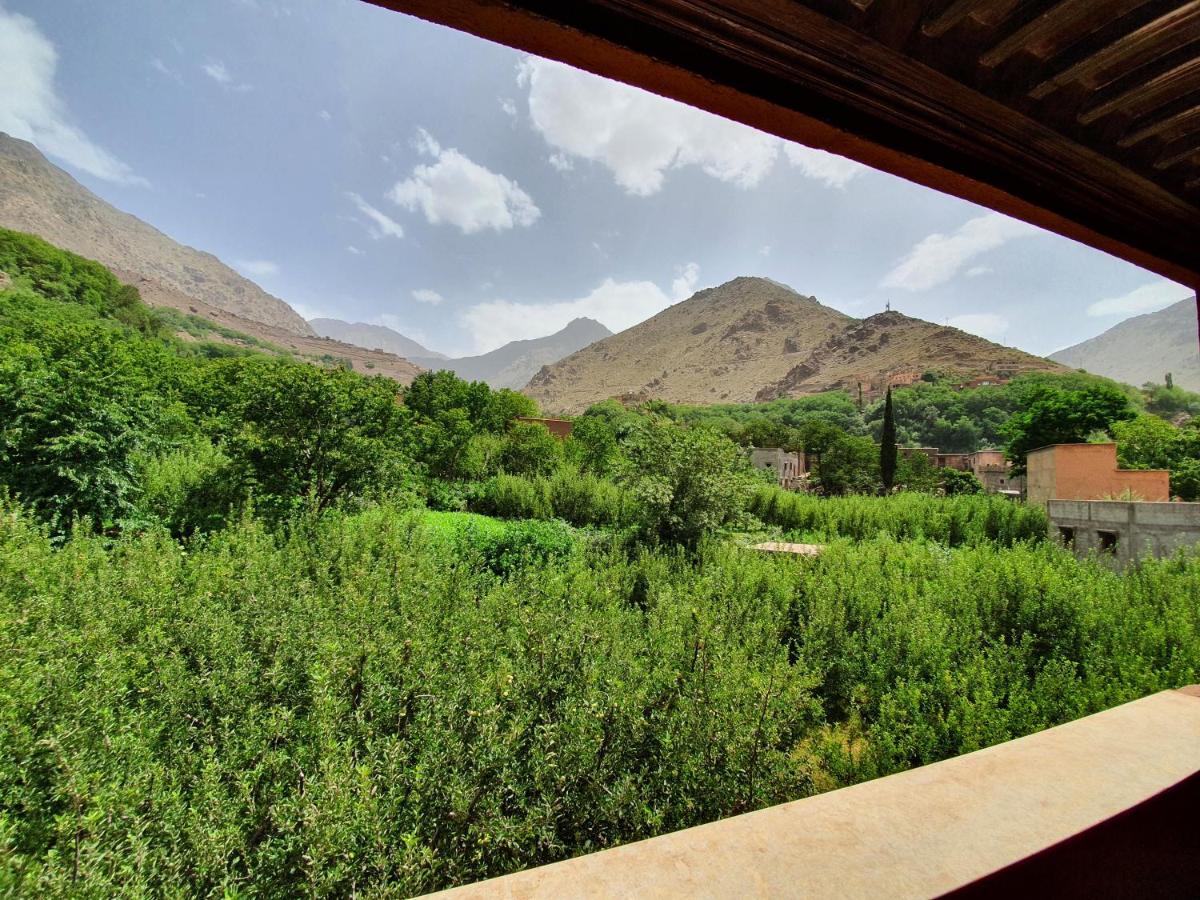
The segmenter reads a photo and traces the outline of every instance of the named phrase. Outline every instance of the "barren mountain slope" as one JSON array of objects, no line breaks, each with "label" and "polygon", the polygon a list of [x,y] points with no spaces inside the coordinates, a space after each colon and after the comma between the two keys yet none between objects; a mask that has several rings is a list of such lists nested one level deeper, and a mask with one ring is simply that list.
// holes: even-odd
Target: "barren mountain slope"
[{"label": "barren mountain slope", "polygon": [[1149,382],[1164,383],[1166,373],[1171,373],[1175,384],[1192,391],[1200,391],[1200,351],[1197,340],[1197,315],[1195,298],[1188,298],[1156,312],[1133,317],[1118,324],[1096,337],[1052,354],[1050,358],[1073,368],[1080,368],[1136,386]]},{"label": "barren mountain slope", "polygon": [[493,389],[505,388],[520,389],[544,366],[552,364],[600,339],[612,334],[602,323],[589,318],[577,318],[559,331],[541,338],[513,341],[483,355],[453,359],[412,356],[414,362],[431,369],[449,369],[465,379],[486,381]]},{"label": "barren mountain slope", "polygon": [[65,172],[48,162],[35,146],[0,132],[0,226],[37,235],[53,244],[121,270],[138,274],[208,305],[254,321],[302,335],[314,335],[307,322],[285,302],[269,294],[212,255],[178,243],[132,215],[121,212],[86,189]]},{"label": "barren mountain slope", "polygon": [[431,359],[445,359],[444,355],[431,351],[416,341],[389,327],[358,322],[352,323],[337,319],[325,318],[314,318],[308,321],[310,325],[318,335],[367,349],[379,349],[411,360],[417,357]]},{"label": "barren mountain slope", "polygon": [[970,334],[890,312],[859,321],[768,279],[743,277],[698,293],[635,327],[598,342],[539,372],[525,390],[548,411],[574,413],[612,396],[698,404],[744,402],[815,393],[836,388],[856,389],[859,382],[878,385],[898,371],[934,369],[963,376],[988,374],[1007,375],[1030,370],[1063,370],[1059,365],[1018,350],[1002,347]]},{"label": "barren mountain slope", "polygon": [[[114,269],[114,274],[124,282],[138,287],[143,300],[150,306],[174,308],[185,314],[195,315],[318,363],[328,363],[326,357],[349,361],[355,371],[365,375],[385,375],[405,386],[422,370],[406,359],[381,350],[370,350],[331,339],[308,335],[299,335],[286,329],[246,319],[196,300],[134,273]],[[209,335],[208,339],[237,344],[236,340],[224,339],[217,335]]]}]

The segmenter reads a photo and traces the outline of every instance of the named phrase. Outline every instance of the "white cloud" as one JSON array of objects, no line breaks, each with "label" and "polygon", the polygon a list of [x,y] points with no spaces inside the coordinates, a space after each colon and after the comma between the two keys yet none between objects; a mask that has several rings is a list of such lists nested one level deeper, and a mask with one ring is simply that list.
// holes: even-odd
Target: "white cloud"
[{"label": "white cloud", "polygon": [[850,181],[862,173],[869,171],[868,167],[854,161],[824,151],[793,143],[788,143],[784,145],[785,155],[791,165],[799,169],[808,177],[824,182],[827,186],[841,189]]},{"label": "white cloud", "polygon": [[251,85],[241,82],[236,82],[226,65],[222,61],[211,59],[201,67],[203,72],[223,88],[236,92],[245,92],[252,89]]},{"label": "white cloud", "polygon": [[999,340],[1005,336],[1010,326],[1009,320],[999,314],[985,313],[965,314],[952,317],[947,321],[948,325],[990,340]]},{"label": "white cloud", "polygon": [[539,337],[559,330],[578,317],[596,318],[613,331],[621,331],[641,322],[693,293],[698,279],[698,267],[692,262],[678,270],[669,294],[651,281],[616,281],[609,277],[585,296],[575,299],[540,304],[495,300],[477,304],[460,313],[458,319],[474,341],[474,353],[487,352],[510,341]]},{"label": "white cloud", "polygon": [[515,101],[510,98],[501,98],[499,102],[501,110],[510,117],[515,118],[518,114],[518,110]]},{"label": "white cloud", "polygon": [[969,268],[965,273],[967,277],[972,278],[991,273],[994,271],[991,266],[981,265],[980,265]]},{"label": "white cloud", "polygon": [[98,178],[124,185],[149,186],[146,180],[134,174],[131,168],[91,141],[81,129],[71,123],[66,106],[55,91],[54,80],[58,59],[56,48],[40,31],[33,19],[9,12],[0,7],[0,130],[16,138],[32,142],[44,152]]},{"label": "white cloud", "polygon": [[384,213],[368,203],[358,193],[348,192],[345,196],[353,203],[360,213],[369,219],[367,227],[368,233],[373,240],[379,240],[385,237],[402,238],[404,233],[401,226]]},{"label": "white cloud", "polygon": [[444,299],[438,292],[430,289],[418,289],[411,292],[413,299],[420,303],[432,305],[436,306],[442,303]]},{"label": "white cloud", "polygon": [[415,136],[412,141],[412,145],[419,153],[433,157],[438,157],[441,152],[441,147],[439,142],[424,128],[418,128]]},{"label": "white cloud", "polygon": [[966,222],[952,234],[933,233],[921,240],[881,281],[881,287],[897,288],[913,292],[924,291],[950,281],[964,266],[976,257],[1016,239],[1035,235],[1041,232],[1033,226],[997,213],[987,213]]},{"label": "white cloud", "polygon": [[776,161],[779,140],[743,126],[637,89],[545,60],[527,57],[519,68],[518,83],[528,88],[530,117],[536,130],[560,153],[597,162],[609,168],[618,184],[630,194],[648,196],[660,190],[667,170],[695,164],[714,177],[746,188],[758,184]]},{"label": "white cloud", "polygon": [[1094,317],[1122,315],[1129,316],[1156,311],[1193,295],[1193,291],[1171,281],[1161,279],[1135,289],[1123,295],[1106,298],[1091,304],[1087,309],[1087,314]]},{"label": "white cloud", "polygon": [[235,262],[235,266],[239,271],[248,276],[255,277],[261,277],[275,275],[279,273],[280,269],[276,263],[268,260],[240,260]]},{"label": "white cloud", "polygon": [[165,77],[169,78],[178,82],[182,80],[180,74],[165,63],[161,58],[156,57],[150,60],[150,66],[156,71]]},{"label": "white cloud", "polygon": [[531,122],[555,152],[549,162],[564,171],[574,157],[599,163],[610,170],[618,184],[632,195],[647,196],[660,191],[668,170],[695,165],[714,178],[745,188],[755,187],[772,170],[782,147],[790,164],[809,177],[840,188],[867,168],[857,163],[818,150],[787,143],[749,127],[658,96],[557,63],[529,57],[519,65],[517,83],[527,89]]},{"label": "white cloud", "polygon": [[773,245],[767,244],[760,247],[758,252],[760,256],[765,257],[770,255],[773,249]]},{"label": "white cloud", "polygon": [[547,158],[552,167],[561,172],[570,171],[574,169],[574,164],[569,156],[560,152],[554,152]]},{"label": "white cloud", "polygon": [[444,149],[422,128],[418,133],[417,142],[424,152],[436,157],[436,162],[416,166],[408,179],[395,184],[387,196],[408,211],[420,210],[430,224],[450,224],[456,226],[466,235],[490,228],[499,231],[519,226],[528,227],[540,217],[540,211],[528,194],[513,181],[474,162],[455,149]]},{"label": "white cloud", "polygon": [[677,272],[677,276],[672,283],[672,294],[676,300],[682,300],[688,298],[695,292],[695,288],[698,278],[699,268],[696,263],[692,262],[680,268]]},{"label": "white cloud", "polygon": [[350,254],[359,256],[364,255],[365,251],[353,245],[349,245],[345,248]]},{"label": "white cloud", "polygon": [[319,111],[318,115],[323,121],[328,122],[332,119],[332,115],[330,114],[328,110],[323,109]]},{"label": "white cloud", "polygon": [[222,85],[229,85],[232,81],[232,77],[224,63],[216,60],[210,60],[202,66],[203,71],[212,79]]}]

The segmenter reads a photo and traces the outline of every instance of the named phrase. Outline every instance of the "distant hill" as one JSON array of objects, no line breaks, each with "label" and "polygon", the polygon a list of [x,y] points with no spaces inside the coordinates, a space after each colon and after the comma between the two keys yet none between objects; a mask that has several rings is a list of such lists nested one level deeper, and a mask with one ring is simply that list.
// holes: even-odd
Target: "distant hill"
[{"label": "distant hill", "polygon": [[1194,298],[1187,298],[1159,311],[1130,318],[1114,326],[1098,336],[1052,354],[1049,358],[1072,368],[1082,369],[1136,386],[1149,382],[1163,383],[1167,372],[1171,372],[1175,385],[1194,391],[1200,391],[1200,352],[1198,348],[1196,303]]},{"label": "distant hill", "polygon": [[[395,354],[378,349],[369,349],[317,335],[301,335],[287,329],[247,319],[209,305],[129,272],[114,270],[114,274],[121,280],[138,288],[144,302],[154,307],[175,309],[186,316],[196,316],[216,326],[217,330],[205,332],[204,339],[237,345],[246,343],[238,336],[245,336],[314,364],[326,365],[331,362],[348,363],[355,371],[365,375],[384,375],[406,386],[421,370],[418,366]],[[185,340],[189,339],[188,331],[182,331],[179,336]]]},{"label": "distant hill", "polygon": [[889,311],[857,320],[767,278],[740,277],[714,288],[703,290],[634,327],[600,341],[538,372],[524,390],[550,412],[578,413],[591,404],[610,397],[696,404],[762,401],[835,389],[855,390],[860,382],[880,387],[894,374],[934,370],[966,378],[978,375],[1005,377],[1032,370],[1063,371],[1062,365],[962,332]]},{"label": "distant hill", "polygon": [[308,323],[285,302],[269,294],[210,254],[179,244],[136,217],[120,211],[90,192],[65,172],[49,162],[34,145],[0,132],[0,226],[37,235],[53,244],[98,261],[132,279],[148,281],[234,315],[300,335],[313,335]]},{"label": "distant hill", "polygon": [[351,323],[336,319],[324,318],[309,319],[309,324],[318,335],[368,349],[380,349],[411,360],[418,357],[433,360],[445,359],[444,355],[427,349],[416,341],[389,327],[364,323]]},{"label": "distant hill", "polygon": [[556,333],[540,338],[511,342],[491,352],[477,356],[457,358],[410,356],[410,361],[430,369],[449,369],[464,379],[485,381],[493,388],[521,389],[541,369],[597,341],[610,336],[612,332],[598,321],[588,318],[577,318]]}]

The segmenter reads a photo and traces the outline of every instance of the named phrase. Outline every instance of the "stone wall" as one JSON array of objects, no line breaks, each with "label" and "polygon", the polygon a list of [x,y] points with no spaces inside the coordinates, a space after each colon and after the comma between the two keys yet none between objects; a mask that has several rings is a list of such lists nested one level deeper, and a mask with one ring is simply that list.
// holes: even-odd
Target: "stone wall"
[{"label": "stone wall", "polygon": [[1158,558],[1171,555],[1181,548],[1196,548],[1200,543],[1200,503],[1057,500],[1049,500],[1047,506],[1050,538],[1071,546],[1078,557],[1091,553],[1108,554],[1122,567],[1137,559],[1151,556]]}]

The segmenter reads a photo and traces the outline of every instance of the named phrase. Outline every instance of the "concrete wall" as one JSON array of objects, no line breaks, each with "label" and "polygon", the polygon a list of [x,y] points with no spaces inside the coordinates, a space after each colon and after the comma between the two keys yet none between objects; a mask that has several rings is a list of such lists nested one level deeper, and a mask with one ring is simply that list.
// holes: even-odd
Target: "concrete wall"
[{"label": "concrete wall", "polygon": [[[1051,539],[1070,543],[1077,556],[1108,553],[1122,567],[1135,560],[1149,556],[1159,558],[1171,555],[1181,548],[1190,549],[1200,545],[1200,503],[1057,500],[1047,501],[1047,511],[1050,521],[1049,531]],[[1103,546],[1115,538],[1115,546]],[[1060,530],[1069,529],[1069,535]]]},{"label": "concrete wall", "polygon": [[1169,500],[1169,472],[1162,470],[1124,470],[1117,467],[1116,444],[1059,444],[1037,449],[1027,455],[1027,502],[1042,505],[1052,499],[1099,500],[1109,497],[1119,497],[1129,491],[1137,500],[1156,502]]}]

